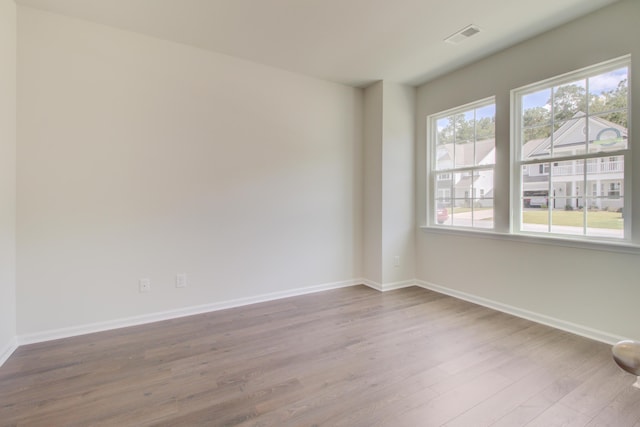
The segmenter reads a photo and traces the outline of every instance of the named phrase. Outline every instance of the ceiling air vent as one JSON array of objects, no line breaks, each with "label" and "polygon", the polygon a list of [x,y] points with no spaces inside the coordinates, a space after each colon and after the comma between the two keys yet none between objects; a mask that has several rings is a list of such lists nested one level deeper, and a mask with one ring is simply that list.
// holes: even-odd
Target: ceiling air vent
[{"label": "ceiling air vent", "polygon": [[477,34],[481,31],[479,27],[475,25],[469,25],[446,38],[444,41],[453,44],[458,44]]}]

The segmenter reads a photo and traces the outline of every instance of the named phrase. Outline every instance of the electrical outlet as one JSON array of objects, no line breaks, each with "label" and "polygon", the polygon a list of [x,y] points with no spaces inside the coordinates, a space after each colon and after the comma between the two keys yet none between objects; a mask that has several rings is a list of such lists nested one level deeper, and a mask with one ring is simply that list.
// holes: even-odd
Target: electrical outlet
[{"label": "electrical outlet", "polygon": [[176,288],[183,288],[187,287],[187,277],[186,273],[178,273],[176,276]]},{"label": "electrical outlet", "polygon": [[399,267],[400,265],[400,256],[394,256],[394,265],[395,267]]},{"label": "electrical outlet", "polygon": [[143,293],[150,292],[151,288],[151,280],[148,278],[142,278],[144,279],[139,279],[139,292]]}]

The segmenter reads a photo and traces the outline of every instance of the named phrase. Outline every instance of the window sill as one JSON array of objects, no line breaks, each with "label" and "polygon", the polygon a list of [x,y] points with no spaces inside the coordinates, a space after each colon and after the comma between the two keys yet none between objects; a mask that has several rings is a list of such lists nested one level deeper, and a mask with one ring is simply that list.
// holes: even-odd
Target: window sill
[{"label": "window sill", "polygon": [[600,241],[581,239],[558,237],[557,235],[545,236],[521,233],[516,234],[506,233],[502,233],[490,230],[465,229],[437,226],[420,226],[421,230],[426,233],[468,237],[473,238],[483,238],[497,240],[512,241],[521,243],[541,245],[567,247],[591,250],[613,252],[640,255],[640,245],[631,243],[627,241]]}]

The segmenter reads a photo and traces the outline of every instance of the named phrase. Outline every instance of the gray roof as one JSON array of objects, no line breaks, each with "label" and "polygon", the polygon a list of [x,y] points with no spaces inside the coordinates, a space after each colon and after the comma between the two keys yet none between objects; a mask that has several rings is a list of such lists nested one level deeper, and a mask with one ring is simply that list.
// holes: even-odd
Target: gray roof
[{"label": "gray roof", "polygon": [[[463,165],[473,166],[478,164],[474,160],[474,144],[475,146],[475,152],[476,158],[478,158],[480,162],[488,156],[491,151],[495,148],[495,138],[477,141],[474,143],[458,143],[460,144],[449,143],[437,147],[440,148],[444,148],[449,160],[453,161],[454,157],[454,149],[456,152],[456,163],[458,166]],[[445,155],[443,151],[438,159],[440,162]]]},{"label": "gray roof", "polygon": [[[579,111],[574,117],[564,123],[549,137],[542,139],[531,140],[524,145],[522,149],[522,154],[524,159],[545,158],[550,155],[552,143],[554,151],[570,152],[584,149],[587,136],[587,128],[585,125],[585,119],[586,115]],[[624,148],[627,142],[628,132],[626,128],[622,126],[597,116],[590,116],[588,123],[588,132],[589,144],[596,144],[604,146],[609,150],[614,150]]]}]

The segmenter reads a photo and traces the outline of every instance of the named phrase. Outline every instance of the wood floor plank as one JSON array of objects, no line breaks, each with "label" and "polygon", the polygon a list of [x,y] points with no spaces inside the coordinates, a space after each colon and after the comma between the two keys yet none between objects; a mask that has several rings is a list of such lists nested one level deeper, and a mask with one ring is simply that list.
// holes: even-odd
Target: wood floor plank
[{"label": "wood floor plank", "polygon": [[630,387],[624,387],[619,393],[601,412],[597,414],[587,426],[590,427],[601,427],[605,426],[616,427],[631,427],[640,422],[640,394],[637,389]]},{"label": "wood floor plank", "polygon": [[611,359],[609,346],[416,287],[383,293],[357,286],[138,326],[20,347],[0,370],[0,426],[208,426],[277,427],[320,426],[342,427],[401,426],[497,427],[573,425],[578,426],[640,426],[640,390],[631,387],[634,378],[618,369]]}]

